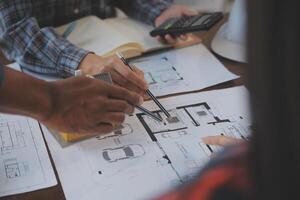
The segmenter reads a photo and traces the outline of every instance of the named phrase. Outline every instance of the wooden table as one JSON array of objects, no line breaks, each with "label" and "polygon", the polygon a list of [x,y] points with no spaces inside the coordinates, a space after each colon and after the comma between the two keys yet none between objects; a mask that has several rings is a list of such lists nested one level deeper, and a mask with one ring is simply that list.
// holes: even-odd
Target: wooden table
[{"label": "wooden table", "polygon": [[[48,145],[47,149],[58,181],[58,185],[53,187],[36,191],[30,192],[23,194],[10,196],[8,197],[0,198],[0,200],[34,200],[32,199],[41,200],[64,200],[65,198],[59,179],[57,173],[53,160],[49,152]],[[241,78],[231,81],[214,86],[207,88],[203,90],[195,91],[197,92],[202,91],[206,91],[215,89],[219,89],[243,85],[243,80],[246,64],[235,62],[222,57],[215,54],[215,55],[226,67],[230,71],[242,77]],[[202,37],[204,45],[211,50],[210,45],[211,41],[217,31],[222,24],[227,20],[228,16],[226,16],[221,22],[209,31],[204,33],[197,33]],[[5,64],[9,63],[0,52],[0,61]]]}]

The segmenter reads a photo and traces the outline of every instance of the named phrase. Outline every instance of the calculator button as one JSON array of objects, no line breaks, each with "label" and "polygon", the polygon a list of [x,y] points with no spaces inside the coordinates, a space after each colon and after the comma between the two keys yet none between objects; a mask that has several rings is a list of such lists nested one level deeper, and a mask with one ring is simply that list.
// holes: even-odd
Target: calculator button
[{"label": "calculator button", "polygon": [[201,17],[200,18],[192,24],[194,25],[192,26],[196,26],[200,25],[208,23],[204,21],[207,21],[205,20],[209,21],[211,20],[207,20],[210,18],[210,15],[205,15]]}]

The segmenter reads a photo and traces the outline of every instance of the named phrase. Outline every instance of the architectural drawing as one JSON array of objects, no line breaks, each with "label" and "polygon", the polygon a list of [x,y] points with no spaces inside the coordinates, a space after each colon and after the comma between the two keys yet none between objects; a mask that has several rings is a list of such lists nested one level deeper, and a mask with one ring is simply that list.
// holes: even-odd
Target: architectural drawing
[{"label": "architectural drawing", "polygon": [[18,149],[23,148],[26,146],[24,136],[24,132],[19,122],[3,122],[1,123],[0,124],[0,152],[1,154],[5,154],[9,153],[15,149]]},{"label": "architectural drawing", "polygon": [[[66,197],[70,199],[98,199],[100,195],[104,199],[122,199],[126,200],[149,199],[167,191],[185,182],[193,180],[210,159],[211,155],[221,150],[221,148],[203,143],[202,138],[206,136],[225,135],[247,139],[251,131],[248,112],[240,112],[240,107],[244,108],[243,104],[234,100],[246,91],[243,87],[237,89],[194,94],[190,94],[173,97],[165,98],[160,101],[172,116],[169,120],[161,111],[157,111],[157,106],[151,101],[146,102],[142,105],[162,118],[164,122],[159,122],[138,111],[127,117],[121,129],[117,130],[108,137],[94,138],[72,145],[66,149],[59,150],[59,144],[52,138],[50,134],[46,134],[47,141],[53,152],[54,158]],[[74,175],[82,181],[74,183]],[[114,191],[123,191],[117,193]]]},{"label": "architectural drawing", "polygon": [[[142,68],[145,74],[145,78],[149,85],[159,85],[163,86],[177,84],[182,81],[184,80],[184,79],[176,69],[174,65],[171,62],[166,56],[164,56],[154,59],[143,59],[133,63],[141,68]],[[154,62],[156,66],[155,68],[149,66],[149,65],[153,65]]]},{"label": "architectural drawing", "polygon": [[12,159],[8,159],[3,161],[5,170],[6,178],[9,179],[14,179],[19,178],[26,175],[26,170],[27,166],[23,163],[22,162],[18,162],[16,158]]},{"label": "architectural drawing", "polygon": [[202,44],[186,48],[178,49],[148,56],[131,60],[130,64],[135,65],[143,71],[151,91],[156,96],[163,96],[171,94],[200,90],[210,86],[237,78],[237,76],[228,71]]},{"label": "architectural drawing", "polygon": [[168,110],[172,117],[170,121],[161,111],[152,111],[159,116],[163,119],[163,122],[159,122],[142,113],[137,114],[137,116],[141,123],[147,131],[149,135],[152,139],[154,141],[156,141],[154,134],[173,131],[186,129],[187,127],[185,123],[181,118],[177,112],[176,110]]},{"label": "architectural drawing", "polygon": [[238,138],[246,140],[249,140],[250,135],[251,131],[251,125],[248,125],[236,122],[237,123],[231,123],[222,125],[221,127],[221,131],[220,135],[223,135],[231,137]]},{"label": "architectural drawing", "polygon": [[40,127],[37,121],[29,118],[19,116],[0,114],[0,197],[15,194],[31,191],[55,185],[57,183],[45,145]]},{"label": "architectural drawing", "polygon": [[185,130],[178,130],[180,131],[172,132],[166,132],[161,134],[162,137],[165,138],[176,138],[185,137],[183,136],[190,134]]},{"label": "architectural drawing", "polygon": [[131,159],[139,157],[145,155],[145,151],[141,144],[131,144],[130,145],[122,146],[121,147],[104,149],[102,153],[103,158],[107,161],[110,162],[114,162],[126,159]]},{"label": "architectural drawing", "polygon": [[109,134],[101,135],[96,136],[97,139],[100,140],[111,137],[118,137],[126,135],[133,133],[133,130],[130,124],[126,123],[119,125],[113,132]]},{"label": "architectural drawing", "polygon": [[195,126],[200,126],[204,124],[210,124],[214,125],[220,123],[226,122],[230,122],[230,120],[228,119],[220,119],[220,117],[215,114],[214,113],[211,108],[207,102],[204,102],[200,103],[177,107],[176,109],[180,110],[183,109],[190,118]]},{"label": "architectural drawing", "polygon": [[163,119],[163,122],[159,122],[153,119],[142,113],[137,114],[138,118],[145,128],[149,135],[153,141],[157,141],[155,134],[163,133],[165,132],[169,133],[173,131],[183,130],[188,128],[188,126],[192,125],[197,127],[199,126],[214,125],[223,123],[227,123],[231,122],[230,119],[223,119],[215,114],[207,102],[202,102],[204,103],[199,103],[195,104],[180,106],[175,109],[169,111],[172,117],[168,118],[164,115],[162,111],[152,111]]}]

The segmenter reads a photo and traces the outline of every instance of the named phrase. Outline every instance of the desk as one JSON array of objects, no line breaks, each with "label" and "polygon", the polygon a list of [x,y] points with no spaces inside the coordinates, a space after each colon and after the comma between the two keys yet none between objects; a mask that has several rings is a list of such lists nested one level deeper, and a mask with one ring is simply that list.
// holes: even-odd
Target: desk
[{"label": "desk", "polygon": [[[52,165],[55,171],[58,182],[57,186],[32,192],[27,193],[23,194],[10,196],[8,197],[0,198],[0,200],[4,199],[7,200],[29,200],[36,199],[51,200],[55,199],[56,200],[64,200],[65,198],[63,192],[55,167],[54,163],[50,154],[50,160],[51,158]],[[244,81],[243,80],[243,76],[245,71],[246,65],[247,64],[238,63],[221,57],[217,55],[215,55],[226,67],[227,69],[236,74],[241,76],[241,78],[214,86],[200,91],[205,91],[209,90],[225,88],[242,85]],[[220,23],[208,32],[203,33],[199,33],[199,34],[203,39],[203,43],[204,43],[206,47],[210,49],[210,43],[213,37],[218,29],[226,20],[228,16],[226,16]],[[1,53],[0,54],[0,59],[4,64],[8,64],[9,62],[5,59]],[[47,145],[48,153],[49,153],[49,150]]]}]

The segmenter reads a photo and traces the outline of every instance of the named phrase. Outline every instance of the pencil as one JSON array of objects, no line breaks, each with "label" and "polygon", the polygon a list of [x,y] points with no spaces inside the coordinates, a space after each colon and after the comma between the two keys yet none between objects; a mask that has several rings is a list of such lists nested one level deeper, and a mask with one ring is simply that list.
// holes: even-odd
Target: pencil
[{"label": "pencil", "polygon": [[[172,116],[169,113],[162,105],[158,100],[152,93],[148,88],[146,91],[146,92],[150,97],[157,105],[161,110],[168,118]],[[133,71],[134,71],[133,69],[127,61],[122,54],[123,53],[117,52],[116,51],[116,55],[120,58],[118,59],[122,59],[120,60]]]}]

